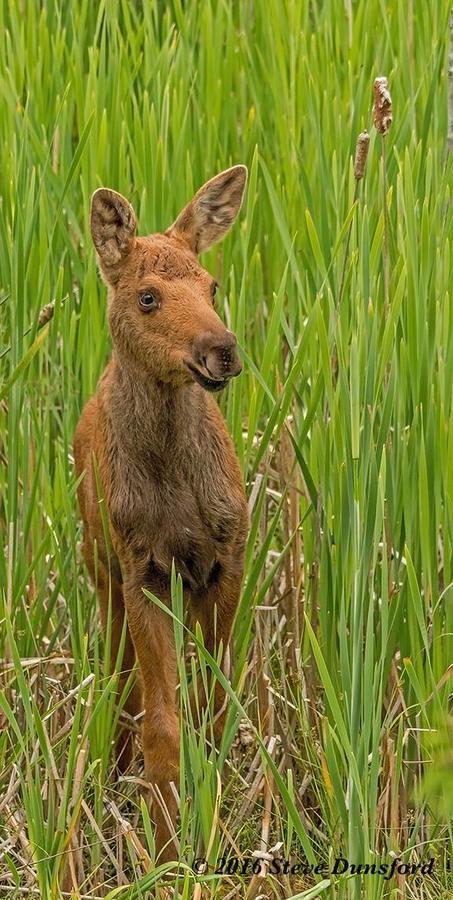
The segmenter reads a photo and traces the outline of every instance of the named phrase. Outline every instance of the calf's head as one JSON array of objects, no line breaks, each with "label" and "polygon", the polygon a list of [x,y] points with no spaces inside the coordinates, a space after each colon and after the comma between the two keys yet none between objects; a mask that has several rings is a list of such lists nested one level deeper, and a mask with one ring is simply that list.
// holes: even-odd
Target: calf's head
[{"label": "calf's head", "polygon": [[122,360],[144,374],[177,386],[194,381],[211,392],[224,387],[230,377],[238,375],[241,370],[234,334],[227,329],[215,311],[216,280],[199,264],[198,254],[223,238],[239,212],[247,178],[246,166],[237,165],[219,174],[203,185],[165,233],[136,237],[136,216],[130,203],[121,195],[103,187],[93,194],[91,210],[91,230],[101,272],[109,288],[109,324],[115,349]]}]

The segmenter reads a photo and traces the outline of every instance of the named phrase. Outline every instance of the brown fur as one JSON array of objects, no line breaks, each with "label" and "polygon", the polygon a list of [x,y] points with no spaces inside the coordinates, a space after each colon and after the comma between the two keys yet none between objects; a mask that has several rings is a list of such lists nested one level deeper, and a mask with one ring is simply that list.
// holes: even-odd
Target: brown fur
[{"label": "brown fur", "polygon": [[[179,736],[175,700],[177,670],[171,618],[143,595],[144,586],[169,605],[172,560],[181,576],[192,616],[201,623],[207,648],[215,653],[215,642],[228,643],[239,596],[248,523],[245,497],[238,461],[218,405],[208,390],[219,389],[240,370],[235,337],[226,329],[213,307],[213,279],[200,265],[195,254],[223,237],[239,211],[246,179],[246,167],[235,166],[205,184],[166,233],[136,238],[136,215],[127,200],[107,188],[94,192],[90,225],[101,271],[109,287],[109,322],[113,343],[113,356],[100,379],[96,393],[85,406],[75,434],[74,447],[77,474],[86,471],[78,492],[84,527],[84,560],[97,586],[102,624],[106,627],[109,598],[109,562],[103,532],[96,481],[96,465],[105,499],[111,546],[112,659],[116,659],[125,615],[127,624],[121,688],[138,657],[145,707],[143,742],[146,776],[161,794],[174,823],[177,811],[169,781],[178,784]],[[172,858],[168,827],[158,803],[153,805],[157,846],[163,858]],[[125,705],[133,716],[142,710],[142,688],[136,681]],[[132,756],[131,735],[121,736],[119,763],[125,769]],[[149,312],[141,306],[151,294],[153,307]],[[217,610],[216,637],[214,633],[214,606]],[[223,699],[218,690],[216,700],[218,708]]]}]

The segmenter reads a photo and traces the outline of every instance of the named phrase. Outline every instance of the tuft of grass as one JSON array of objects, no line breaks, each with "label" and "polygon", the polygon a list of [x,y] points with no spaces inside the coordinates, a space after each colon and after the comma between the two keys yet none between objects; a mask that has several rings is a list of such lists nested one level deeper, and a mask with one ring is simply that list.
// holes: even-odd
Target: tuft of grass
[{"label": "tuft of grass", "polygon": [[[443,789],[450,777],[446,716],[451,680],[453,617],[453,357],[451,156],[447,149],[448,0],[391,10],[374,0],[366,4],[269,0],[264,4],[199,2],[29,3],[0,0],[0,134],[4,150],[0,170],[0,528],[0,653],[0,895],[7,897],[152,898],[165,885],[181,898],[228,896],[381,900],[396,896],[439,899],[452,893],[447,858],[452,836],[449,800]],[[223,244],[203,258],[221,286],[224,317],[237,334],[246,368],[221,400],[242,466],[252,512],[245,581],[234,633],[231,684],[207,653],[199,633],[187,634],[180,584],[174,581],[172,614],[180,657],[181,754],[179,868],[156,867],[153,831],[146,805],[140,756],[128,776],[114,778],[112,744],[118,718],[140,733],[117,705],[119,661],[109,668],[99,630],[94,592],[82,564],[71,438],[83,404],[93,391],[110,351],[104,289],[98,277],[88,227],[89,197],[103,183],[129,196],[138,211],[141,233],[164,229],[198,186],[217,171],[239,161],[250,166],[248,193],[240,222]],[[211,709],[197,723],[190,714],[189,686],[198,670],[207,683],[217,677],[227,689],[229,712],[221,747],[213,747]],[[214,874],[221,857],[271,850],[306,866],[291,874]],[[333,874],[339,855],[354,863],[436,861],[426,877]],[[392,93],[394,120],[384,145],[371,126],[372,84],[385,71]],[[371,132],[366,173],[357,191],[353,157],[358,133]],[[207,856],[210,870],[198,877],[191,868],[196,856]],[[44,324],[39,312],[52,302],[53,318]]]}]

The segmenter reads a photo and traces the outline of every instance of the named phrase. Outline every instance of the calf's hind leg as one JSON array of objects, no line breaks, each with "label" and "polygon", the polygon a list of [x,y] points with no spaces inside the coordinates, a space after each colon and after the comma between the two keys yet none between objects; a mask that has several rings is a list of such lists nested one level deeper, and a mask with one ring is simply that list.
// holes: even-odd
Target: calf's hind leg
[{"label": "calf's hind leg", "polygon": [[[88,569],[96,588],[101,621],[105,641],[109,620],[109,603],[111,603],[110,658],[108,662],[110,672],[115,666],[118,658],[124,626],[126,630],[124,642],[124,647],[118,684],[118,696],[121,697],[129,677],[135,666],[136,660],[135,651],[126,618],[122,584],[112,572],[110,578],[107,566],[100,559],[95,567],[92,555],[85,551],[85,557]],[[125,725],[119,728],[115,747],[116,764],[119,772],[126,772],[132,761],[134,753],[134,737],[132,731]],[[126,712],[134,718],[143,710],[142,689],[135,675],[133,683],[123,707]],[[120,574],[119,564],[116,558],[111,567]]]},{"label": "calf's hind leg", "polygon": [[[240,570],[235,577],[228,577],[223,573],[218,582],[192,604],[191,617],[194,622],[198,621],[202,630],[205,647],[213,657],[217,659],[218,651],[221,643],[223,648],[222,652],[221,667],[225,675],[229,677],[226,667],[229,650],[229,644],[235,615],[239,601],[242,575]],[[216,741],[220,741],[228,707],[227,697],[221,683],[216,678],[214,692],[214,733]],[[198,696],[203,708],[206,704],[204,687],[200,677],[197,684]],[[196,708],[195,700],[192,696],[192,709],[195,714]]]}]

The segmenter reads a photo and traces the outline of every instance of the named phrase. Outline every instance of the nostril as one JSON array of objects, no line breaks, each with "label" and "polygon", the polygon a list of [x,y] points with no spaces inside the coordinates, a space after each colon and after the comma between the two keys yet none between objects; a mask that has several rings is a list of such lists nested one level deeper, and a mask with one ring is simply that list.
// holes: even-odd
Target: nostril
[{"label": "nostril", "polygon": [[210,377],[214,377],[213,373],[210,368],[208,364],[208,357],[206,356],[201,355],[199,358],[201,364]]}]

